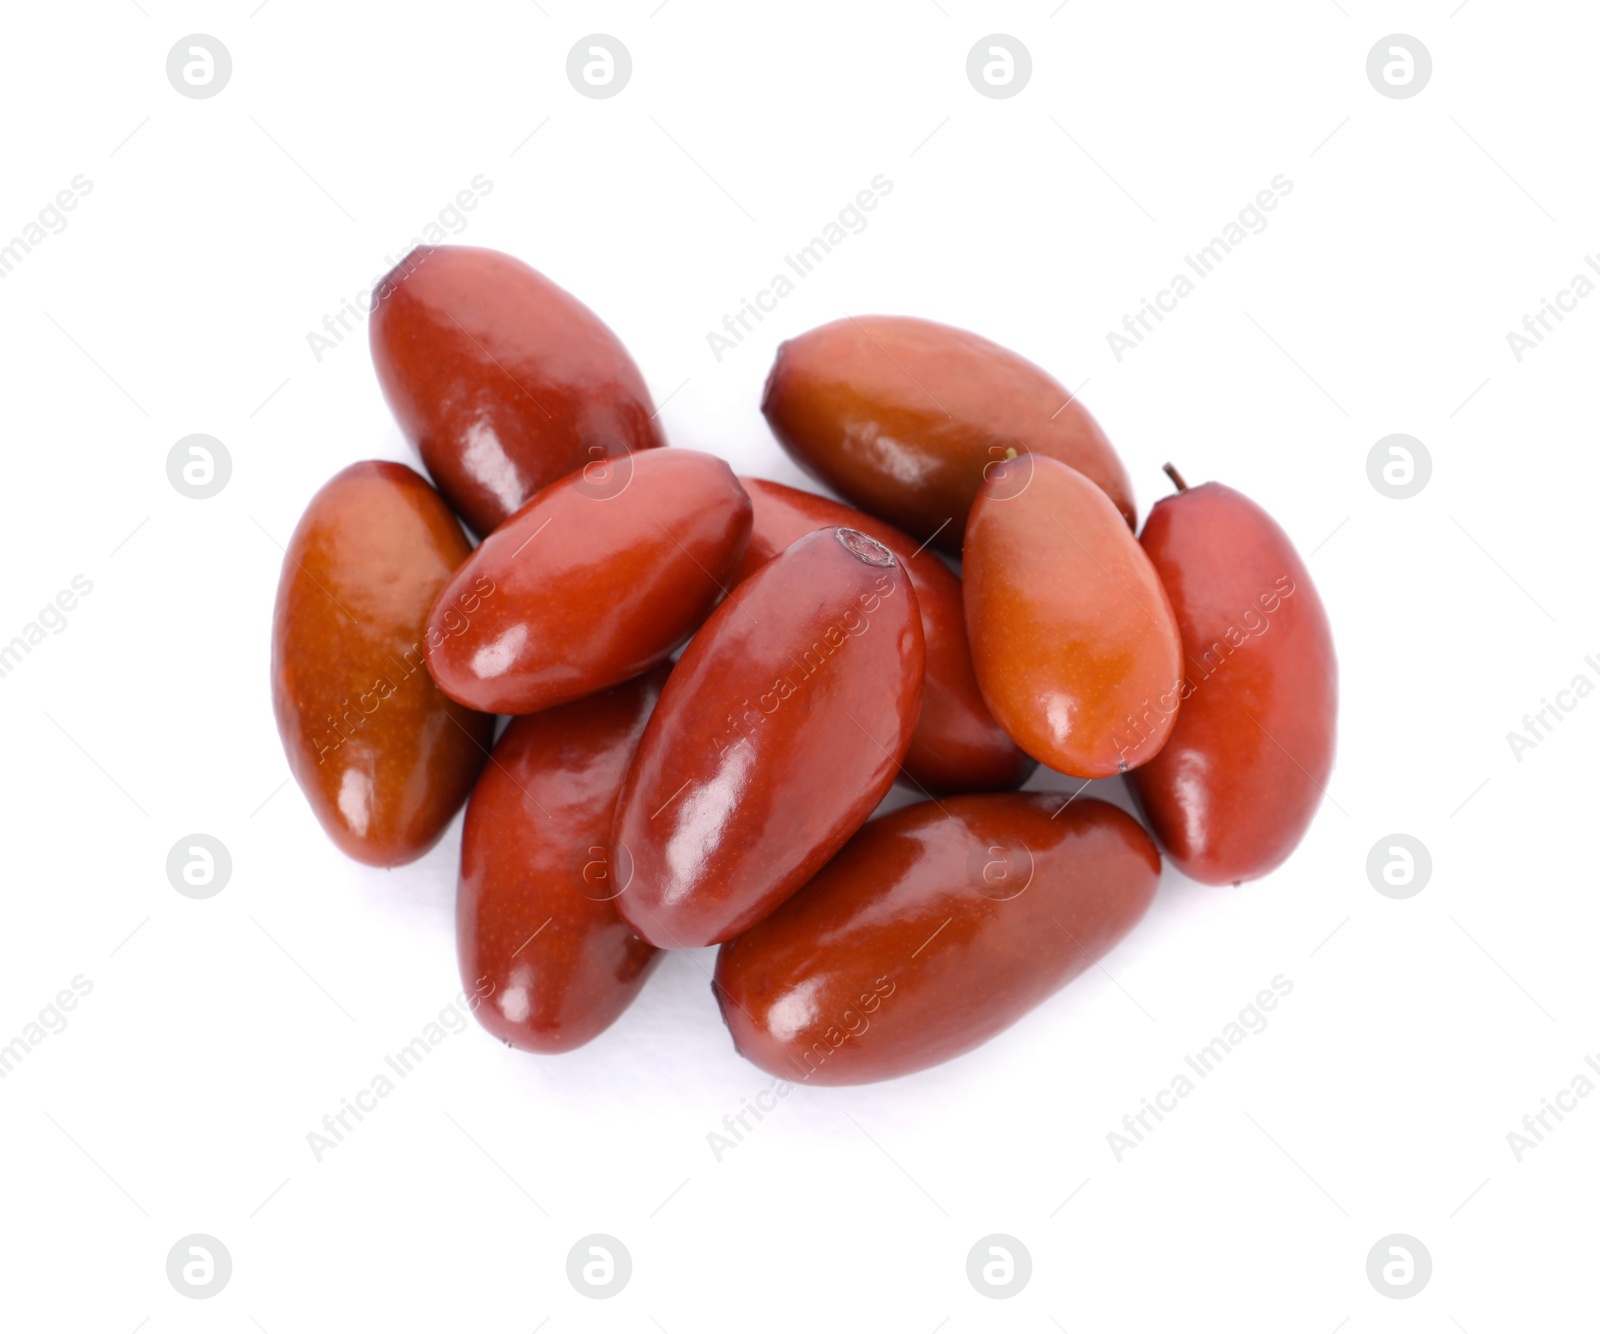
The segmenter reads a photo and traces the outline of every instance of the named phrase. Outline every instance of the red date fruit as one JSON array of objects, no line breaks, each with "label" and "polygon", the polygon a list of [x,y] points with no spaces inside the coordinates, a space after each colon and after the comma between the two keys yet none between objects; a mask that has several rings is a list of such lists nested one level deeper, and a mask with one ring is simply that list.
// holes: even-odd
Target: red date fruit
[{"label": "red date fruit", "polygon": [[579,470],[544,490],[485,540],[440,593],[429,619],[430,669],[445,694],[476,709],[523,715],[572,700],[627,680],[668,657],[705,619],[729,584],[751,530],[751,504],[728,465],[711,455],[668,448],[614,461],[603,478],[593,469]]},{"label": "red date fruit", "polygon": [[1333,765],[1337,711],[1337,664],[1327,615],[1303,563],[1285,532],[1264,510],[1238,492],[1216,482],[1186,488],[1174,472],[1181,491],[1155,504],[1140,540],[1164,583],[1178,620],[1187,671],[1176,723],[1162,752],[1129,778],[1159,840],[1185,875],[1208,884],[1234,883],[1264,875],[1286,859],[1301,839],[1319,804]]},{"label": "red date fruit", "polygon": [[906,574],[886,547],[854,529],[828,528],[804,537],[749,578],[711,617],[678,661],[632,762],[618,806],[612,843],[613,861],[626,882],[618,910],[642,937],[664,948],[718,943],[760,919],[808,879],[855,832],[892,785],[918,715],[924,671],[924,647],[918,606]]},{"label": "red date fruit", "polygon": [[419,246],[380,283],[373,297],[369,334],[373,359],[384,397],[439,488],[472,529],[486,536],[541,489],[586,464],[664,445],[644,380],[622,343],[592,311],[541,274],[509,255],[482,248]]},{"label": "red date fruit", "polygon": [[799,465],[853,503],[922,540],[931,539],[945,550],[959,553],[969,509],[989,466],[1013,453],[1032,453],[1068,463],[1106,491],[1131,527],[1135,521],[1131,485],[1123,465],[1097,423],[1071,393],[1039,367],[1007,349],[967,331],[917,318],[862,315],[830,323],[781,344],[767,381],[761,407],[779,441]]},{"label": "red date fruit", "polygon": [[286,549],[274,612],[271,673],[275,714],[292,772],[325,830],[346,854],[369,865],[394,866],[416,859],[433,846],[468,793],[489,749],[494,719],[445,698],[426,670],[426,617],[437,593],[470,552],[468,541],[444,501],[420,475],[398,463],[372,461],[351,465],[328,482],[309,504]]},{"label": "red date fruit", "polygon": [[829,526],[853,527],[887,546],[899,559],[916,594],[924,634],[926,665],[921,713],[902,767],[910,782],[929,793],[1005,789],[1020,786],[1035,769],[1035,761],[1016,746],[990,715],[979,690],[966,635],[960,580],[934,555],[892,526],[824,497],[766,480],[740,478],[755,510],[751,539],[735,578],[741,581],[807,533]]},{"label": "red date fruit", "polygon": [[581,1046],[609,1027],[630,1004],[661,956],[620,919],[607,849],[615,805],[626,767],[667,675],[665,664],[643,677],[575,702],[511,721],[473,792],[465,815],[457,906],[458,956],[465,991],[486,998],[475,1012],[486,1029],[508,1044],[535,1052],[562,1052]]},{"label": "red date fruit", "polygon": [[1181,670],[1179,633],[1156,571],[1104,493],[1074,470],[1050,458],[1021,457],[992,468],[968,519],[964,566],[964,594],[968,632],[982,693],[997,720],[1025,751],[1050,767],[1080,778],[1101,778],[1132,769],[1160,751],[1176,715]]},{"label": "red date fruit", "polygon": [[1088,797],[1063,806],[1058,793],[968,795],[902,808],[868,823],[808,886],[719,951],[713,989],[737,1050],[763,1070],[792,1082],[837,1085],[887,1079],[933,1066],[972,1049],[1004,1030],[1102,957],[1140,920],[1154,897],[1161,857],[1148,834],[1123,810]]}]

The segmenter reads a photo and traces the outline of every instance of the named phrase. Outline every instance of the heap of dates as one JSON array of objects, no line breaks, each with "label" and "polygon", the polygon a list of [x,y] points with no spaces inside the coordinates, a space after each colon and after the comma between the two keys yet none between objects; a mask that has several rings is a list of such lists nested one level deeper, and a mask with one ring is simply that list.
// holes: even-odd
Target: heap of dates
[{"label": "heap of dates", "polygon": [[[1337,667],[1326,614],[1294,545],[1263,509],[1225,485],[1184,486],[1154,506],[1139,537],[1128,473],[1085,407],[1038,366],[974,334],[912,317],[847,317],[781,344],[760,407],[783,449],[843,501],[735,473],[712,454],[667,446],[642,375],[613,332],[579,301],[521,262],[490,249],[419,248],[386,277],[373,299],[370,344],[383,392],[430,478],[393,461],[357,462],[313,497],[286,551],[273,625],[272,697],[291,768],[326,833],[353,859],[388,868],[422,856],[466,802],[456,906],[460,972],[483,1026],[512,1046],[552,1053],[588,1043],[631,1004],[664,949],[720,945],[712,989],[739,1053],[785,1080],[842,1085],[892,1077],[946,1060],[992,1037],[1088,967],[1136,925],[1154,897],[1163,851],[1191,879],[1221,885],[1264,875],[1291,854],[1314,814],[1333,763]],[[1151,832],[1115,804],[1017,789],[1040,764],[1085,781],[1125,774]],[[897,779],[922,800],[869,820]]]}]

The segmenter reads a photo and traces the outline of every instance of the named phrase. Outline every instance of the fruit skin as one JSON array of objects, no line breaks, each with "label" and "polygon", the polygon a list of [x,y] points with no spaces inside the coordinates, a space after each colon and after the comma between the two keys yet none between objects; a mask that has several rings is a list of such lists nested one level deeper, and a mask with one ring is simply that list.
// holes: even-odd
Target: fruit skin
[{"label": "fruit skin", "polygon": [[290,768],[325,830],[346,855],[373,866],[395,866],[418,858],[436,842],[467,796],[487,754],[495,720],[443,697],[423,665],[428,652],[426,619],[436,594],[470,552],[468,541],[443,499],[419,474],[401,464],[371,460],[345,468],[320,489],[303,514],[286,550],[274,611],[271,668],[274,710]]},{"label": "fruit skin", "polygon": [[989,713],[979,690],[966,635],[960,580],[932,553],[887,523],[822,496],[762,479],[740,478],[755,510],[750,542],[734,578],[741,581],[800,538],[821,527],[849,525],[887,546],[902,563],[916,595],[924,634],[926,665],[921,713],[902,767],[907,778],[926,794],[1015,788],[1027,780],[1037,763],[1015,745]]},{"label": "fruit skin", "polygon": [[661,956],[619,917],[607,851],[616,798],[629,760],[667,676],[664,664],[642,677],[583,699],[510,722],[474,790],[465,814],[456,912],[458,956],[464,991],[486,998],[474,1011],[486,1030],[513,1046],[536,1052],[564,1052],[585,1044],[611,1025],[632,1002]]},{"label": "fruit skin", "polygon": [[678,661],[632,761],[618,806],[612,841],[613,864],[632,869],[618,909],[639,934],[656,945],[680,948],[718,943],[757,921],[812,876],[864,821],[891,786],[911,737],[921,699],[925,655],[920,616],[909,578],[888,549],[853,529],[829,528],[805,536],[740,585],[706,623]]},{"label": "fruit skin", "polygon": [[1052,376],[1017,354],[968,331],[918,318],[860,315],[824,325],[780,345],[765,387],[762,409],[780,443],[801,467],[857,506],[951,553],[960,552],[968,511],[989,466],[1014,452],[1047,455],[1078,469],[1109,494],[1131,528],[1135,515],[1130,479],[1109,441],[1083,405]]},{"label": "fruit skin", "polygon": [[664,445],[648,390],[635,363],[612,331],[582,303],[529,266],[504,253],[475,247],[419,247],[409,253],[375,290],[369,327],[370,347],[380,386],[405,436],[417,449],[440,490],[475,533],[487,535],[543,487],[587,464]]},{"label": "fruit skin", "polygon": [[964,596],[968,633],[982,694],[997,720],[1023,749],[1046,765],[1079,778],[1101,778],[1132,769],[1156,755],[1173,725],[1182,670],[1179,631],[1157,573],[1105,494],[1074,470],[1050,458],[1020,458],[992,468],[968,519],[964,565]]},{"label": "fruit skin", "polygon": [[1328,617],[1307,571],[1288,536],[1261,507],[1228,486],[1206,482],[1156,503],[1140,540],[1168,590],[1180,630],[1187,673],[1176,723],[1161,753],[1129,778],[1162,846],[1187,876],[1209,884],[1233,883],[1262,876],[1288,858],[1310,824],[1333,766],[1337,713],[1337,663]]},{"label": "fruit skin", "polygon": [[[664,659],[702,623],[728,586],[751,529],[751,504],[726,462],[701,452],[673,449],[649,452],[618,462],[604,481],[591,468],[574,472],[541,492],[481,544],[437,598],[428,623],[441,642],[429,658],[429,667],[443,692],[473,709],[521,715],[575,699],[634,677]],[[465,603],[484,580],[495,589],[470,610]]]},{"label": "fruit skin", "polygon": [[891,1078],[929,1067],[968,1051],[1005,1029],[1107,953],[1141,918],[1154,897],[1161,859],[1149,835],[1121,809],[1088,797],[1069,804],[1056,792],[965,795],[902,808],[867,824],[811,882],[765,919],[721,947],[712,986],[737,1051],[762,1069],[796,1083],[853,1084]]}]

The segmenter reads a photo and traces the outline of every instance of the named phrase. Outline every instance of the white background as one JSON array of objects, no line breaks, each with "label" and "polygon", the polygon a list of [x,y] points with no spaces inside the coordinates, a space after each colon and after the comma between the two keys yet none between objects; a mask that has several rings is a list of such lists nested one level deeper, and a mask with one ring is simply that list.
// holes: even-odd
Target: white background
[{"label": "white background", "polygon": [[[18,232],[79,172],[93,190],[0,284],[7,487],[0,639],[10,639],[78,573],[94,590],[0,685],[8,850],[0,949],[0,1045],[81,973],[94,989],[0,1084],[0,1326],[33,1330],[940,1330],[1513,1330],[1591,1319],[1600,1097],[1587,1098],[1519,1163],[1506,1137],[1600,1053],[1592,829],[1597,697],[1518,762],[1505,736],[1596,656],[1593,392],[1600,300],[1585,302],[1519,364],[1505,334],[1568,283],[1600,236],[1592,146],[1600,17],[1584,4],[1434,3],[736,3],[349,5],[100,1],[8,7],[0,56],[0,241]],[[1235,485],[1273,511],[1305,553],[1336,628],[1342,684],[1340,752],[1328,799],[1293,861],[1261,883],[1205,889],[1168,870],[1149,918],[1096,970],[977,1053],[880,1087],[797,1090],[718,1162],[706,1137],[770,1081],[734,1055],[706,984],[712,951],[670,957],[617,1027],[577,1054],[543,1059],[503,1048],[475,1026],[450,1039],[320,1163],[306,1140],[457,992],[451,913],[460,822],[428,858],[387,874],[342,859],[288,778],[267,692],[269,621],[283,543],[316,487],[357,458],[411,458],[380,397],[362,329],[317,361],[306,340],[481,172],[494,183],[455,240],[512,251],[570,289],[612,324],[642,366],[673,444],[717,451],[741,469],[795,482],[756,407],[777,340],[848,312],[916,313],[972,328],[1021,350],[1081,392],[1130,465],[1143,513],[1167,488],[1160,464]],[[716,361],[705,337],[879,172],[893,193],[743,345]],[[1294,191],[1143,345],[1117,362],[1105,337],[1280,172]],[[1279,973],[1294,989],[1258,1032],[1119,1163],[1106,1138]],[[627,44],[633,79],[613,100],[580,98],[564,76],[567,50],[592,31]],[[1028,45],[1033,79],[1014,99],[981,98],[964,75],[968,49],[996,30]],[[225,1242],[234,1276],[213,1300],[189,1301],[166,1280],[167,1250],[194,1231]],[[181,98],[164,75],[168,49],[194,31],[226,43],[234,74],[214,99]],[[167,883],[168,849],[196,830],[223,840],[234,866],[223,893],[193,902]],[[1398,31],[1432,51],[1432,82],[1412,100],[1379,97],[1364,73],[1369,48]],[[634,1276],[611,1301],[584,1298],[564,1274],[571,1244],[598,1231],[625,1242]],[[1367,1251],[1395,1231],[1422,1239],[1435,1267],[1420,1296],[1390,1301],[1366,1279]],[[187,500],[166,479],[168,449],[195,431],[224,441],[234,474],[215,499]],[[1389,500],[1367,481],[1367,451],[1392,431],[1426,443],[1434,476],[1415,499]],[[1012,1300],[987,1300],[966,1279],[968,1249],[996,1231],[1027,1245],[1034,1277]],[[1430,848],[1432,881],[1405,902],[1379,896],[1366,876],[1368,850],[1398,830]]]}]

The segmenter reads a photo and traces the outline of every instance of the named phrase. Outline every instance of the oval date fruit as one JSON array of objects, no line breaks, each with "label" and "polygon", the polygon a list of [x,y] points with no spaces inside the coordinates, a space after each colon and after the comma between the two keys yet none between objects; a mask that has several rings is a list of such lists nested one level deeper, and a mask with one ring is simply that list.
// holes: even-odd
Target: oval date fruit
[{"label": "oval date fruit", "polygon": [[430,633],[440,641],[429,657],[429,667],[444,693],[472,708],[519,715],[563,703],[629,679],[668,657],[706,618],[729,583],[750,534],[751,504],[727,464],[711,455],[668,448],[621,460],[603,482],[590,470],[579,470],[544,490],[486,539],[440,593],[429,619]]},{"label": "oval date fruit", "polygon": [[426,617],[437,593],[469,553],[468,541],[444,501],[420,475],[398,463],[373,461],[354,464],[333,477],[310,502],[287,547],[274,612],[271,673],[275,714],[292,772],[329,835],[347,855],[370,865],[393,866],[416,859],[435,843],[468,793],[488,751],[495,720],[445,698],[426,670]]},{"label": "oval date fruit", "polygon": [[486,1029],[507,1043],[532,1052],[562,1052],[583,1045],[611,1025],[630,1004],[661,956],[618,916],[608,846],[616,799],[629,760],[667,675],[665,664],[645,676],[574,702],[510,722],[472,794],[464,820],[457,912],[458,958],[465,991],[485,999],[474,1011]]},{"label": "oval date fruit", "polygon": [[441,491],[473,530],[485,536],[541,489],[580,467],[664,444],[644,380],[622,343],[591,310],[538,272],[509,255],[482,248],[419,246],[380,283],[373,297],[369,334],[373,360],[385,399]]},{"label": "oval date fruit", "polygon": [[854,504],[922,540],[929,539],[951,553],[959,552],[970,506],[989,467],[1012,453],[1045,455],[1071,465],[1108,493],[1131,528],[1135,520],[1131,485],[1123,465],[1097,423],[1071,393],[1039,367],[1007,349],[967,331],[917,318],[862,315],[830,323],[781,344],[766,384],[761,407],[780,443],[802,467]]},{"label": "oval date fruit", "polygon": [[740,478],[755,510],[751,539],[734,579],[742,580],[800,538],[824,526],[854,526],[889,548],[899,559],[916,594],[924,634],[926,665],[921,711],[902,769],[912,783],[930,793],[1002,789],[1020,786],[1032,773],[1036,762],[1017,747],[990,715],[979,690],[966,637],[960,580],[933,554],[889,524],[822,496],[766,480]]},{"label": "oval date fruit", "polygon": [[808,886],[720,950],[712,986],[738,1052],[769,1073],[797,1083],[851,1084],[891,1078],[935,1065],[970,1050],[1008,1027],[1109,951],[1140,919],[1153,899],[1161,860],[1148,834],[1121,809],[1088,797],[1062,807],[1059,793],[969,795],[902,808],[868,823]]},{"label": "oval date fruit", "polygon": [[1179,634],[1155,569],[1103,492],[1080,474],[1054,459],[1016,459],[992,468],[968,520],[964,565],[964,594],[968,632],[982,693],[995,717],[1024,750],[1052,768],[1080,778],[1101,778],[1134,768],[1158,752],[1173,724],[1181,675]]},{"label": "oval date fruit", "polygon": [[1160,842],[1186,875],[1208,884],[1231,883],[1262,876],[1285,860],[1302,837],[1320,802],[1333,765],[1337,708],[1337,666],[1329,622],[1310,577],[1287,535],[1265,511],[1238,491],[1208,482],[1164,499],[1153,507],[1140,540],[1168,590],[1181,635],[1187,671],[1175,727],[1161,753],[1129,778]]},{"label": "oval date fruit", "polygon": [[811,876],[865,820],[891,786],[916,724],[924,673],[924,644],[915,593],[889,549],[854,529],[828,528],[805,536],[738,587],[689,645],[676,665],[633,760],[618,807],[612,843],[613,863],[628,870],[618,910],[640,935],[658,946],[678,948],[718,943],[761,918]]}]

